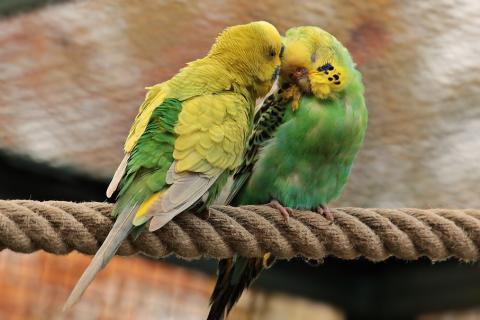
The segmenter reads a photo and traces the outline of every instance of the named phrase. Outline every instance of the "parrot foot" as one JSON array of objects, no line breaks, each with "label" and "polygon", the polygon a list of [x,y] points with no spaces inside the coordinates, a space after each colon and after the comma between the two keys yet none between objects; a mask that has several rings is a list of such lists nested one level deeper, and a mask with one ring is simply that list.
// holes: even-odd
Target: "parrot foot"
[{"label": "parrot foot", "polygon": [[277,209],[282,215],[286,223],[289,219],[289,215],[293,212],[291,208],[285,207],[278,201],[276,200],[272,200],[271,202],[266,205],[272,208]]},{"label": "parrot foot", "polygon": [[334,221],[334,217],[330,209],[325,205],[322,204],[318,206],[315,211],[318,213],[323,215],[330,223],[331,225]]}]

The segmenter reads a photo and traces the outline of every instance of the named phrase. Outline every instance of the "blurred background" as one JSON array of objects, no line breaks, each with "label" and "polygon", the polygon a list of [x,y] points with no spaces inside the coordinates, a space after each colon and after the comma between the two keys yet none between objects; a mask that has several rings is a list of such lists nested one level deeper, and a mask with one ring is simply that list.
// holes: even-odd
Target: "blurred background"
[{"label": "blurred background", "polygon": [[[476,0],[375,1],[334,0],[192,1],[86,0],[80,1],[0,0],[0,199],[104,201],[104,189],[122,157],[122,145],[145,93],[144,87],[166,80],[187,62],[205,55],[218,32],[226,26],[258,20],[266,20],[276,25],[281,33],[296,25],[316,25],[332,33],[349,48],[363,75],[370,118],[365,146],[359,156],[344,194],[335,206],[480,208],[479,186],[480,182],[480,2]],[[375,264],[364,260],[346,261],[328,258],[322,266],[312,267],[300,261],[280,263],[264,275],[241,300],[229,319],[480,319],[480,265],[452,261],[433,264],[426,260],[406,262],[393,259]],[[0,319],[202,319],[206,316],[208,299],[214,280],[215,260],[186,262],[173,258],[155,261],[140,257],[116,257],[94,282],[81,301],[68,315],[58,313],[69,291],[89,261],[89,257],[74,253],[63,257],[39,253],[24,255],[3,251],[0,255]]]}]

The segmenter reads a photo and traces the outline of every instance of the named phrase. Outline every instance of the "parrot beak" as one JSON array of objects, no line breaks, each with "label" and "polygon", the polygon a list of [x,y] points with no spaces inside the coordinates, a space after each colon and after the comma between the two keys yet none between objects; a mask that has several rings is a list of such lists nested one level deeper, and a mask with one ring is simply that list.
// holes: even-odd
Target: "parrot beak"
[{"label": "parrot beak", "polygon": [[305,68],[301,67],[299,68],[298,68],[293,72],[290,75],[291,80],[292,80],[296,83],[298,83],[303,78],[309,77],[308,76],[308,70]]},{"label": "parrot beak", "polygon": [[295,69],[289,76],[292,81],[305,93],[310,93],[311,91],[310,83],[308,75],[309,75],[308,71],[305,67],[300,67]]},{"label": "parrot beak", "polygon": [[281,70],[280,66],[277,66],[272,76],[272,79],[270,79],[274,82],[277,79],[280,74],[280,70]]}]

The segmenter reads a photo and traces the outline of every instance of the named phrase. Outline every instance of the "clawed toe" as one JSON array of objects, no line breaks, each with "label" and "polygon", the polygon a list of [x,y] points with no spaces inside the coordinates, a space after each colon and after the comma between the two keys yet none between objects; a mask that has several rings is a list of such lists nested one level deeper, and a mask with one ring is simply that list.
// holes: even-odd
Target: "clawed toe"
[{"label": "clawed toe", "polygon": [[290,214],[293,212],[291,208],[285,207],[278,201],[276,200],[272,200],[271,202],[267,204],[270,207],[278,210],[282,215],[286,223],[287,222],[288,222]]},{"label": "clawed toe", "polygon": [[334,221],[334,217],[333,214],[330,209],[326,206],[322,204],[316,208],[316,212],[320,213],[321,214],[331,223],[335,222]]}]

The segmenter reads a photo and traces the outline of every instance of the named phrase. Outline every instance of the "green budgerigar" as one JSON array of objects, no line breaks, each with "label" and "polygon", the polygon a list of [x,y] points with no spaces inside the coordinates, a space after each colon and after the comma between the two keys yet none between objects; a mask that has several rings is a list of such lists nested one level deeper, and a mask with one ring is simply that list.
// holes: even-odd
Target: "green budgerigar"
[{"label": "green budgerigar", "polygon": [[[332,222],[334,217],[326,205],[341,194],[351,170],[353,161],[362,145],[367,125],[368,114],[364,99],[364,90],[360,73],[356,69],[348,50],[332,35],[316,27],[298,27],[288,30],[284,39],[285,48],[279,82],[280,89],[267,99],[256,115],[254,132],[250,138],[243,164],[237,170],[229,199],[233,205],[267,203],[278,210],[287,220],[291,209],[311,210],[322,214]],[[224,319],[246,287],[253,282],[260,272],[275,260],[267,252],[264,257],[256,258],[236,257],[219,261],[217,282],[211,298],[211,307],[208,320]]]},{"label": "green budgerigar", "polygon": [[227,178],[241,164],[247,141],[252,129],[255,101],[268,93],[280,71],[281,37],[275,27],[269,23],[260,21],[228,28],[221,33],[206,57],[192,62],[169,80],[151,87],[130,131],[125,144],[125,156],[113,178],[107,192],[109,197],[116,193],[116,203],[113,211],[116,221],[107,237],[73,290],[65,305],[65,309],[73,305],[79,298],[97,273],[105,266],[115,253],[124,239],[131,233],[139,234],[147,224],[150,231],[159,229],[177,215],[189,208],[201,210],[215,199]]}]

